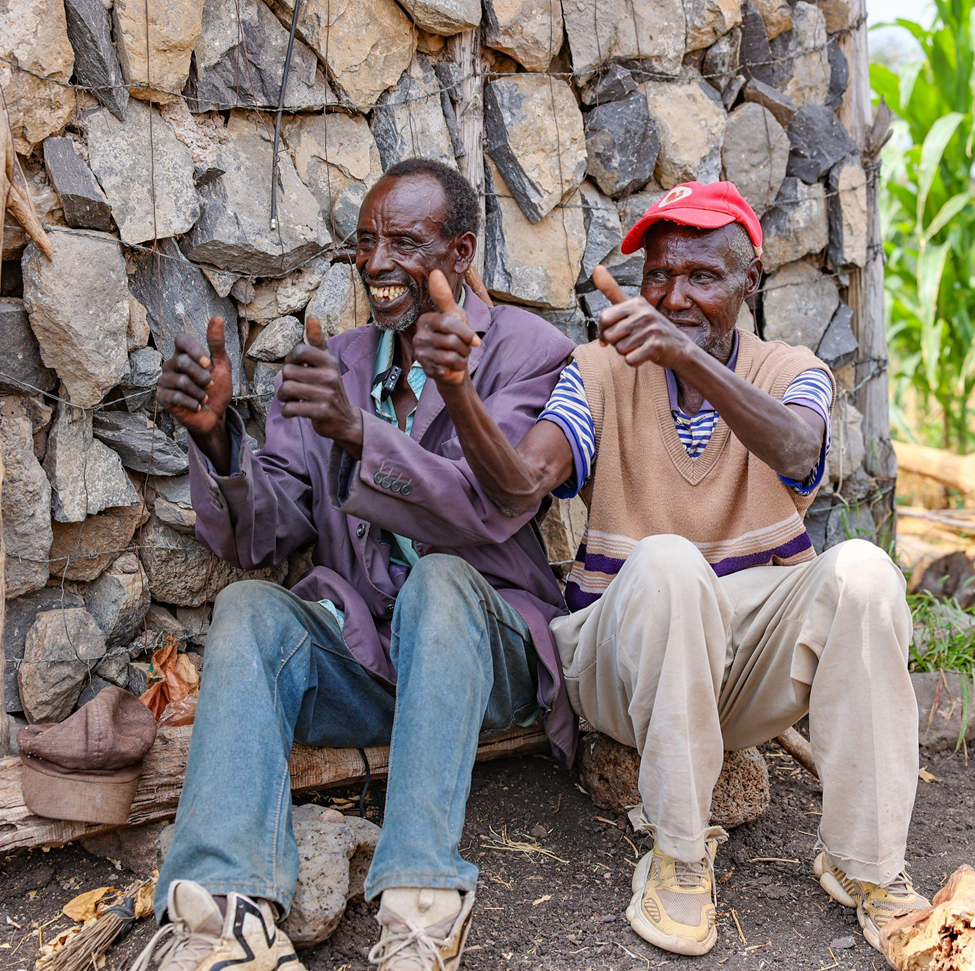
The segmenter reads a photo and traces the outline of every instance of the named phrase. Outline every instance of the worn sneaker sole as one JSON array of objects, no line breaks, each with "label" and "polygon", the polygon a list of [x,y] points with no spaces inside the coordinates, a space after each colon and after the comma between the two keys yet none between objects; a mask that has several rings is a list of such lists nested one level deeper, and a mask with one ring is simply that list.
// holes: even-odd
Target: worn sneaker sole
[{"label": "worn sneaker sole", "polygon": [[703,941],[697,941],[691,938],[666,934],[648,920],[643,913],[642,902],[643,892],[651,860],[648,853],[640,862],[634,872],[631,882],[633,893],[631,901],[626,910],[626,915],[631,927],[641,938],[668,952],[691,956],[703,955],[712,949],[717,940],[717,927],[712,927],[709,936]]},{"label": "worn sneaker sole", "polygon": [[825,853],[821,852],[816,858],[814,865],[814,873],[819,880],[821,886],[832,899],[844,906],[856,909],[858,922],[868,943],[877,950],[881,951],[879,940],[879,930],[871,919],[842,886],[834,875],[825,866]]}]

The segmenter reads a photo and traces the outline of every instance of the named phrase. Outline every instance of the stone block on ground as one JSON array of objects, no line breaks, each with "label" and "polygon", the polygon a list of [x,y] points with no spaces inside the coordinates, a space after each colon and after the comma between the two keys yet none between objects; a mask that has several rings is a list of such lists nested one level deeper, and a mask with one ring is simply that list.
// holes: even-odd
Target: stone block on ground
[{"label": "stone block on ground", "polygon": [[131,548],[135,531],[145,521],[146,511],[141,503],[137,505],[110,508],[98,514],[89,516],[81,523],[54,523],[54,539],[50,554],[50,565],[51,577],[88,583],[97,578],[114,559]]},{"label": "stone block on ground", "polygon": [[623,0],[621,15],[618,22],[616,46],[612,53],[614,59],[629,63],[633,62],[652,72],[669,75],[680,75],[686,37],[686,27],[684,6],[681,0]]},{"label": "stone block on ground", "polygon": [[110,204],[121,238],[128,243],[143,243],[156,237],[160,239],[184,233],[193,226],[200,214],[200,201],[194,182],[194,166],[191,150],[178,140],[172,127],[155,108],[133,101],[128,106],[124,124],[104,107],[81,114],[80,123],[87,136],[90,165]]},{"label": "stone block on ground", "polygon": [[748,103],[736,108],[728,117],[722,155],[725,178],[736,185],[744,198],[760,216],[772,205],[784,180],[789,159],[790,143],[785,130],[768,110],[758,104]]},{"label": "stone block on ground", "polygon": [[800,108],[812,105],[823,105],[829,93],[831,76],[825,20],[817,4],[799,1],[792,5],[793,29],[776,37],[771,44],[772,57],[775,61],[776,86]]},{"label": "stone block on ground", "polygon": [[684,0],[686,27],[685,51],[689,52],[709,47],[742,22],[741,0]]},{"label": "stone block on ground", "polygon": [[817,356],[834,371],[855,362],[859,345],[852,328],[853,311],[847,304],[841,303],[823,336],[816,351]]},{"label": "stone block on ground", "polygon": [[282,360],[298,342],[302,340],[304,324],[295,317],[290,315],[277,318],[269,323],[249,346],[246,356],[254,360],[271,362]]},{"label": "stone block on ground", "polygon": [[849,158],[838,163],[829,173],[828,187],[831,193],[835,193],[829,200],[829,242],[828,255],[831,263],[837,267],[864,266],[867,259],[867,234],[868,218],[867,183],[865,171],[857,158]]},{"label": "stone block on ground", "polygon": [[306,306],[306,317],[317,315],[327,336],[333,336],[345,330],[366,324],[371,314],[367,293],[355,265],[344,263],[334,263],[325,270],[320,285]]},{"label": "stone block on ground", "polygon": [[113,5],[114,35],[123,74],[133,97],[162,104],[177,99],[187,80],[192,54],[201,30],[204,0],[154,0],[150,5],[144,0],[115,0]]},{"label": "stone block on ground", "polygon": [[[287,51],[289,32],[262,0],[238,0],[234,4],[221,0],[204,0],[201,32],[196,44],[184,95],[191,111],[221,110],[230,106],[275,108],[279,98],[283,65]],[[297,37],[293,47],[284,104],[286,112],[320,108],[326,103],[327,87],[314,52]]]},{"label": "stone block on ground", "polygon": [[[579,742],[579,763],[580,779],[596,806],[626,815],[628,808],[641,803],[638,786],[640,759],[637,751],[597,732],[592,732]],[[768,770],[764,758],[755,747],[735,752],[726,752],[724,764],[712,796],[711,823],[729,829],[760,818],[768,807],[770,799]]]},{"label": "stone block on ground", "polygon": [[499,170],[510,192],[529,220],[536,223],[550,213],[563,197],[579,185],[585,176],[587,163],[586,140],[582,116],[570,86],[561,80],[529,74],[520,74],[494,80],[486,85],[484,93],[485,113],[486,151]]},{"label": "stone block on ground", "polygon": [[3,349],[3,358],[0,364],[0,394],[27,394],[53,391],[57,384],[57,377],[54,371],[44,366],[38,342],[30,326],[28,315],[23,300],[14,298],[0,298],[0,345]]},{"label": "stone block on ground", "polygon": [[157,841],[164,828],[173,829],[169,822],[158,822],[137,826],[125,826],[115,828],[108,832],[81,839],[81,846],[91,855],[119,863],[128,870],[140,877],[149,877],[156,866],[156,853]]},{"label": "stone block on ground", "polygon": [[791,149],[788,171],[789,175],[798,177],[808,184],[819,181],[839,161],[856,152],[855,144],[833,110],[823,105],[815,105],[802,108],[797,112],[788,127]]},{"label": "stone block on ground", "polygon": [[44,140],[43,147],[45,167],[58,195],[66,224],[71,227],[101,230],[109,232],[113,229],[110,204],[87,164],[81,157],[72,140],[66,137],[54,137]]},{"label": "stone block on ground", "polygon": [[509,299],[534,306],[567,309],[575,305],[574,284],[579,275],[585,244],[585,231],[579,192],[567,197],[565,207],[558,208],[533,225],[522,211],[494,163],[488,159],[485,170],[487,195],[485,284],[490,292],[502,299]]},{"label": "stone block on ground", "polygon": [[127,364],[126,346],[129,312],[125,264],[116,240],[109,236],[50,234],[55,258],[49,261],[32,242],[26,250],[22,261],[25,306],[29,314],[31,327],[38,340],[44,364],[56,371],[71,402],[80,407],[92,407],[118,382]]},{"label": "stone block on ground", "polygon": [[766,340],[783,340],[792,345],[802,344],[811,349],[817,348],[839,305],[839,296],[835,281],[809,264],[802,261],[788,264],[766,278],[763,297],[764,323],[764,336]]},{"label": "stone block on ground", "polygon": [[594,267],[601,262],[621,244],[623,235],[618,212],[613,202],[588,181],[584,181],[580,187],[581,202],[584,207],[583,216],[586,244],[582,261],[581,278],[587,280],[591,277]]},{"label": "stone block on ground", "polygon": [[109,649],[123,646],[133,639],[140,628],[150,602],[148,583],[140,562],[134,551],[123,554],[99,577],[84,589],[85,607],[105,634],[106,644]]},{"label": "stone block on ground", "polygon": [[70,714],[79,698],[90,671],[105,652],[105,636],[87,610],[75,608],[51,610],[38,614],[26,636],[24,658],[18,672],[18,684],[24,712],[31,722],[61,722]]},{"label": "stone block on ground", "polygon": [[272,166],[272,133],[257,116],[234,111],[226,129],[228,140],[217,152],[217,162],[225,174],[201,189],[202,213],[197,223],[180,243],[188,259],[242,274],[275,275],[287,273],[322,251],[332,238],[319,219],[319,202],[299,179],[289,156],[285,152],[278,155],[278,229],[270,228],[270,174]]},{"label": "stone block on ground", "polygon": [[94,435],[117,453],[126,467],[138,472],[160,475],[180,475],[188,470],[187,454],[147,417],[142,414],[117,411],[100,411],[93,416]]},{"label": "stone block on ground", "polygon": [[87,87],[98,102],[113,112],[120,120],[124,119],[129,96],[124,80],[117,52],[111,37],[111,16],[108,7],[100,0],[64,0],[68,36],[75,55],[74,71],[76,83]]},{"label": "stone block on ground", "polygon": [[484,42],[490,47],[507,54],[528,70],[534,72],[546,71],[563,44],[563,18],[561,4],[554,0],[484,0]]},{"label": "stone block on ground", "polygon": [[679,83],[652,81],[644,85],[651,117],[659,134],[660,148],[656,168],[656,181],[665,190],[685,181],[699,181],[706,184],[718,180],[721,168],[721,150],[725,138],[726,118],[725,111],[704,92],[703,82],[691,81]]},{"label": "stone block on ground", "polygon": [[646,99],[641,92],[636,91],[624,98],[594,107],[588,114],[585,121],[585,136],[588,159],[588,174],[608,196],[617,196],[640,190],[652,178],[659,151],[659,141],[655,127],[651,121]]},{"label": "stone block on ground", "polygon": [[975,740],[975,718],[965,718],[973,693],[973,683],[970,675],[955,671],[911,673],[911,679],[918,704],[919,726],[919,741],[922,748],[930,752],[955,750],[960,740],[970,745]]},{"label": "stone block on ground", "polygon": [[[568,39],[573,72],[580,74],[599,68],[613,53],[617,42],[618,27],[624,15],[625,6],[623,0],[601,0],[597,3],[592,0],[562,0],[562,11],[565,33]],[[600,103],[612,99],[600,98]],[[596,99],[584,103],[595,104]]]},{"label": "stone block on ground", "polygon": [[784,180],[773,207],[766,212],[762,219],[764,243],[762,260],[765,271],[770,274],[782,266],[800,259],[807,255],[819,253],[827,246],[829,235],[825,189],[822,183],[807,184],[794,176]]}]

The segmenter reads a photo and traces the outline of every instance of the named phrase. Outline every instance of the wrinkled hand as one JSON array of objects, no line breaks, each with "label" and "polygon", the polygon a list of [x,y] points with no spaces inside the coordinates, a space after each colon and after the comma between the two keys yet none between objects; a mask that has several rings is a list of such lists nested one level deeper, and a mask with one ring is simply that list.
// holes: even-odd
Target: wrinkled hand
[{"label": "wrinkled hand", "polygon": [[435,380],[439,385],[455,386],[461,384],[467,375],[467,364],[472,348],[480,345],[481,341],[475,332],[469,326],[466,313],[456,302],[444,274],[438,270],[433,270],[429,276],[428,289],[438,312],[423,313],[419,318],[413,344],[416,357],[427,375]]},{"label": "wrinkled hand", "polygon": [[362,412],[350,403],[342,381],[338,362],[328,349],[320,322],[317,317],[309,317],[306,321],[307,343],[298,343],[287,356],[277,396],[281,404],[281,415],[287,418],[298,417],[310,418],[314,431],[341,444],[362,444]]},{"label": "wrinkled hand", "polygon": [[210,319],[207,330],[208,351],[192,334],[179,334],[175,340],[175,354],[163,364],[156,392],[157,401],[195,438],[207,438],[222,429],[232,392],[231,363],[225,348],[223,317],[215,316]]},{"label": "wrinkled hand", "polygon": [[676,368],[696,345],[642,296],[627,298],[617,283],[603,265],[597,265],[593,272],[593,281],[599,289],[611,302],[612,306],[603,310],[599,316],[599,338],[602,343],[612,345],[631,367],[636,367],[648,361],[666,368]]}]

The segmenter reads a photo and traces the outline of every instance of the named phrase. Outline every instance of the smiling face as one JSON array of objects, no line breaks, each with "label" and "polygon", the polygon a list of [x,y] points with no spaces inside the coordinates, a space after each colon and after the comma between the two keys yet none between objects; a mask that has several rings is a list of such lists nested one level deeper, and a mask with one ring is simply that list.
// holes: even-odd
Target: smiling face
[{"label": "smiling face", "polygon": [[444,190],[436,178],[423,173],[393,178],[383,177],[368,193],[360,209],[357,233],[356,265],[366,287],[374,321],[379,329],[400,332],[413,327],[421,314],[435,309],[427,288],[428,276],[433,269],[441,269],[457,296],[460,283],[473,255],[476,240],[472,233],[457,237],[444,237],[442,229],[448,211]]},{"label": "smiling face", "polygon": [[757,290],[761,277],[761,264],[743,243],[742,228],[734,224],[714,230],[703,230],[662,221],[651,226],[644,239],[646,255],[641,293],[645,299],[709,354],[725,361],[730,357],[734,330],[742,302]]}]

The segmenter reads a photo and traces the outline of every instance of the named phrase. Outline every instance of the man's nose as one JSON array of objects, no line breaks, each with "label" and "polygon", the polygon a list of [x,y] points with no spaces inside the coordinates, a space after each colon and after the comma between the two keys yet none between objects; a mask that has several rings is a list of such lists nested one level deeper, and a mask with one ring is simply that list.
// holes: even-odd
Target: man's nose
[{"label": "man's nose", "polygon": [[371,277],[378,277],[394,268],[390,245],[380,238],[369,253],[364,265],[365,272]]},{"label": "man's nose", "polygon": [[688,309],[693,304],[690,298],[688,282],[682,277],[676,276],[671,278],[667,286],[662,303],[668,309],[676,311]]}]

